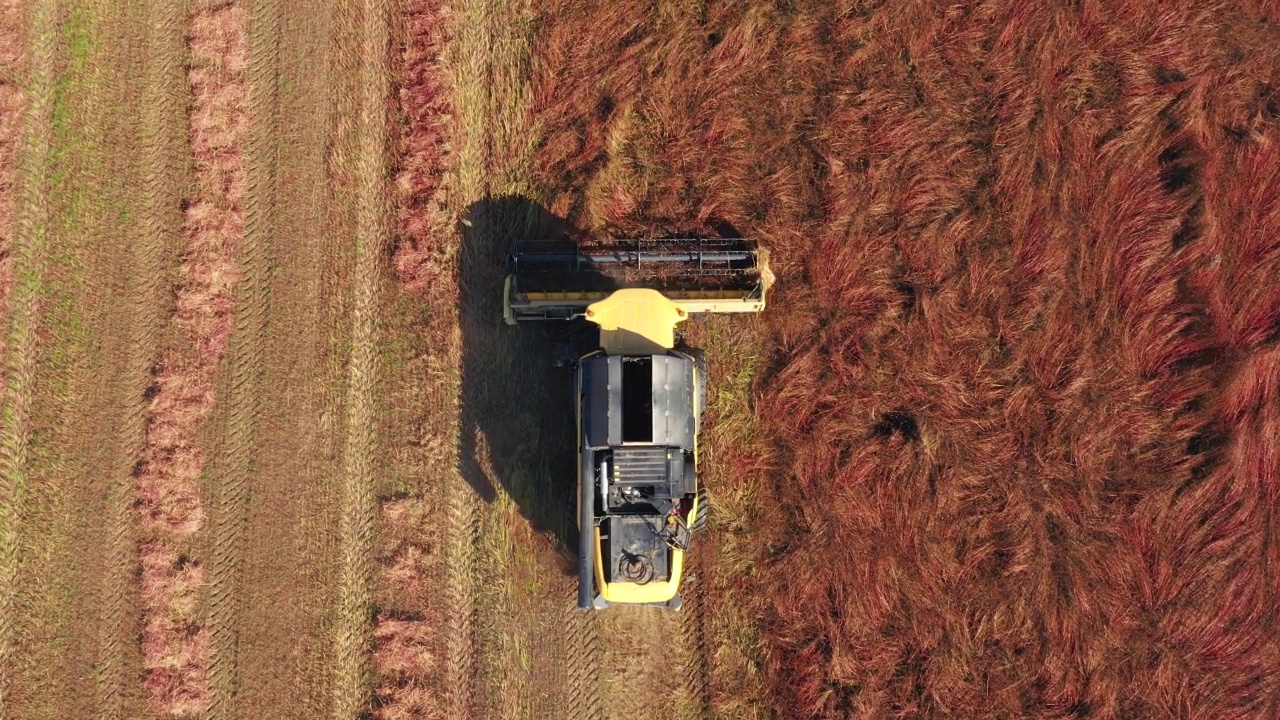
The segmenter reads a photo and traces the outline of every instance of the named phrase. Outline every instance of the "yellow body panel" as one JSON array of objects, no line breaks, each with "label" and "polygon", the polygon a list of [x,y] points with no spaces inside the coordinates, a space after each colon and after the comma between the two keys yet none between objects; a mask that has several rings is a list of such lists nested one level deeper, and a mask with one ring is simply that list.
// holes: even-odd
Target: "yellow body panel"
[{"label": "yellow body panel", "polygon": [[590,304],[586,311],[586,319],[600,326],[600,345],[608,355],[651,355],[664,353],[675,346],[675,326],[689,317],[686,310],[656,290],[636,288],[617,290],[604,299]]},{"label": "yellow body panel", "polygon": [[[668,291],[661,293],[688,314],[719,313],[758,313],[765,309],[765,299],[761,296],[753,296],[749,293],[712,291]],[[624,290],[609,292],[526,292],[514,298],[511,291],[514,276],[506,276],[504,295],[504,320],[508,325],[517,324],[517,313],[513,303],[522,311],[536,311],[546,308],[561,308],[568,306],[585,308],[594,303],[608,299],[613,294],[630,291]]]}]

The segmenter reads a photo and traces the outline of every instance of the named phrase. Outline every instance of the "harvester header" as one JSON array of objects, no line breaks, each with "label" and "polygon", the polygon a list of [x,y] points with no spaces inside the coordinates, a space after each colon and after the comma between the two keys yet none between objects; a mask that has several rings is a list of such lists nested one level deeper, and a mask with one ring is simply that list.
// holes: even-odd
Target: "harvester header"
[{"label": "harvester header", "polygon": [[505,288],[504,317],[510,325],[522,320],[565,320],[584,317],[587,307],[622,289],[648,289],[658,291],[686,313],[723,312],[758,312],[764,309],[766,293],[772,281],[766,251],[742,238],[684,238],[653,240],[572,241],[520,244],[510,258]]}]

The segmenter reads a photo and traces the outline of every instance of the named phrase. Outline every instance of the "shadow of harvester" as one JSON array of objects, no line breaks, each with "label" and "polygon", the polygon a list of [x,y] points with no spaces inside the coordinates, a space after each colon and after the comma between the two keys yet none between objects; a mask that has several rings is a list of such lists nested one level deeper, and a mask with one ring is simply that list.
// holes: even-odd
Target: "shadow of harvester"
[{"label": "shadow of harvester", "polygon": [[572,372],[567,368],[554,366],[559,346],[557,338],[567,332],[566,323],[527,323],[514,327],[504,324],[502,294],[508,258],[517,243],[565,240],[571,236],[569,225],[536,202],[520,197],[508,196],[479,201],[470,207],[463,221],[459,272],[460,322],[462,346],[460,461],[463,478],[485,502],[492,502],[503,490],[536,530],[551,533],[567,548],[573,532],[573,504],[576,481]]}]

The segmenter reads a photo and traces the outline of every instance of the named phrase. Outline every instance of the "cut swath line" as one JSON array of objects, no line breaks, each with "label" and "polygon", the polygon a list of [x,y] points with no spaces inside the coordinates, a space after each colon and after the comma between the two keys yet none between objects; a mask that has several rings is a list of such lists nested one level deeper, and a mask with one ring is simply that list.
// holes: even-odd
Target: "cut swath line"
[{"label": "cut swath line", "polygon": [[387,57],[389,46],[389,6],[378,0],[368,0],[364,5],[359,74],[363,91],[360,104],[355,170],[357,191],[355,276],[352,291],[351,344],[347,382],[347,435],[344,449],[340,523],[339,611],[335,644],[334,717],[340,720],[359,717],[368,703],[367,684],[371,630],[369,620],[373,520],[376,509],[372,488],[374,465],[374,390],[378,370],[376,313],[381,291],[380,263],[388,222],[384,175],[387,159],[386,99],[388,95]]},{"label": "cut swath line", "polygon": [[166,529],[177,534],[192,534],[205,520],[198,490],[205,462],[197,440],[214,403],[214,388],[218,362],[227,346],[231,328],[232,296],[239,274],[237,255],[244,224],[245,163],[243,154],[247,97],[247,12],[237,5],[198,11],[191,17],[189,83],[194,99],[190,119],[191,147],[196,160],[196,194],[188,200],[184,228],[187,243],[173,321],[181,330],[188,347],[166,352],[156,377],[143,464],[138,480],[140,522],[146,530]]},{"label": "cut swath line", "polygon": [[[375,718],[426,718],[439,717],[439,699],[425,681],[432,668],[432,644],[434,633],[429,624],[418,619],[409,619],[383,615],[378,617],[374,637],[373,667],[378,677],[384,680],[379,687],[377,697],[378,708],[374,712]],[[388,681],[394,679],[394,686]]]},{"label": "cut swath line", "polygon": [[28,466],[29,421],[34,392],[36,353],[36,326],[40,312],[39,303],[49,211],[47,188],[52,129],[54,90],[54,50],[56,38],[56,20],[51,3],[37,3],[31,18],[31,43],[29,53],[29,93],[22,144],[18,151],[17,178],[16,228],[11,249],[17,282],[9,299],[9,318],[6,326],[5,387],[3,418],[0,422],[0,718],[8,718],[8,673],[12,665],[14,583],[17,567],[18,539]]},{"label": "cut swath line", "polygon": [[139,620],[134,602],[141,591],[143,624],[155,625],[153,605],[172,583],[155,581],[154,573],[164,566],[149,566],[143,552],[143,584],[138,586],[139,550],[136,528],[140,459],[146,456],[149,410],[148,393],[153,384],[152,369],[158,359],[159,339],[165,319],[166,248],[180,227],[181,155],[185,141],[181,87],[185,55],[185,17],[177,2],[158,0],[149,8],[140,103],[137,164],[141,190],[138,230],[126,256],[130,268],[125,302],[130,319],[127,365],[122,376],[125,392],[120,401],[117,427],[119,450],[114,456],[108,502],[110,542],[101,576],[104,585],[102,647],[98,660],[99,715],[104,720],[119,720],[132,712],[125,707],[137,689],[136,667],[130,661],[134,647],[140,651],[145,676],[144,689],[157,713],[176,717],[191,716],[190,703],[170,703],[156,689],[155,677],[177,654],[158,645],[162,639],[177,648],[185,638],[151,632],[138,648]]},{"label": "cut swath line", "polygon": [[[195,193],[184,202],[183,234],[186,240],[173,320],[187,345],[166,351],[155,374],[140,463],[136,471],[136,522],[156,540],[142,547],[143,644],[144,684],[152,711],[164,717],[195,717],[210,705],[207,630],[173,620],[174,606],[195,605],[197,588],[203,584],[204,569],[199,570],[200,582],[192,581],[193,565],[156,559],[170,556],[169,538],[190,535],[202,526],[204,518],[199,485],[205,462],[197,441],[213,405],[216,368],[230,335],[232,292],[239,275],[236,256],[242,232],[245,171],[243,152],[246,105],[247,13],[235,4],[197,8],[189,18],[187,81],[194,100],[188,121],[191,147],[195,160]],[[166,51],[180,50],[183,21],[178,4],[162,3],[153,14],[154,52],[148,68],[145,149],[153,168],[147,173],[149,206],[142,219],[144,239],[160,254],[169,224],[164,216],[166,143],[164,124],[175,112],[170,105],[180,96],[165,84],[177,70]]]},{"label": "cut swath line", "polygon": [[399,94],[400,107],[405,120],[400,140],[402,157],[396,181],[399,198],[399,232],[401,240],[394,259],[400,281],[410,292],[422,292],[447,280],[450,264],[444,260],[451,250],[439,238],[439,211],[442,156],[446,153],[449,112],[449,98],[440,69],[440,55],[444,40],[440,0],[410,0],[404,3],[404,31],[406,36],[400,70],[403,81]]},{"label": "cut swath line", "polygon": [[276,155],[278,117],[277,76],[279,64],[280,7],[274,0],[252,3],[249,20],[247,141],[245,146],[246,188],[243,204],[244,230],[239,256],[240,280],[236,285],[232,329],[228,339],[227,393],[220,448],[213,470],[207,473],[212,495],[209,568],[210,584],[206,616],[210,637],[210,680],[211,704],[206,718],[239,717],[236,706],[238,589],[243,552],[242,543],[250,476],[253,470],[259,403],[259,380],[263,363],[262,348],[268,306],[270,253],[275,221]]},{"label": "cut swath line", "polygon": [[[444,40],[440,0],[411,0],[401,4],[397,30],[404,34],[397,64],[400,77],[399,108],[404,118],[398,136],[398,246],[394,260],[402,286],[412,292],[423,292],[426,305],[454,305],[457,296],[452,290],[447,233],[441,231],[438,192],[443,173],[444,143],[448,103],[440,68],[440,53]],[[446,702],[434,683],[442,671],[443,659],[439,650],[443,638],[452,636],[450,609],[425,617],[415,614],[382,613],[375,619],[373,664],[376,718],[442,717]],[[431,525],[428,501],[416,496],[383,503],[382,534],[399,547],[380,567],[380,581],[403,597],[420,596],[434,585],[425,544],[416,536]],[[431,348],[444,355],[450,355],[447,333],[444,338],[430,338]],[[428,382],[423,391],[447,394],[442,382]],[[455,704],[452,712],[463,718],[468,711]]]}]

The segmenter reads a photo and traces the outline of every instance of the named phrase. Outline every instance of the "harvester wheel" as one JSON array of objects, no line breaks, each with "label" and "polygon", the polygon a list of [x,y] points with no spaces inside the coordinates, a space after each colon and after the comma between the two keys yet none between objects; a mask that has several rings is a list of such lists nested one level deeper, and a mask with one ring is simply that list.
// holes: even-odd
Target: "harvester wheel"
[{"label": "harvester wheel", "polygon": [[700,485],[697,491],[697,504],[696,513],[690,526],[691,532],[698,532],[704,529],[707,523],[710,509],[710,504],[708,495],[705,486]]}]

